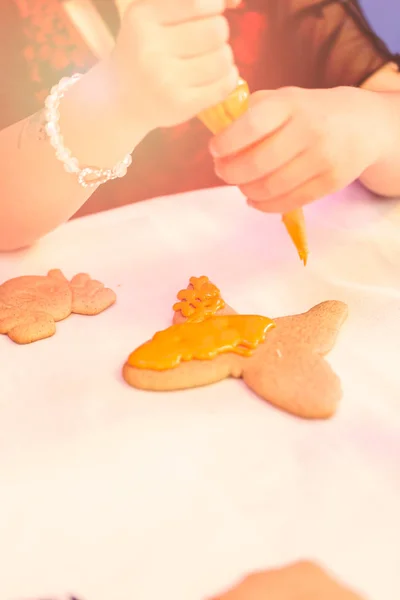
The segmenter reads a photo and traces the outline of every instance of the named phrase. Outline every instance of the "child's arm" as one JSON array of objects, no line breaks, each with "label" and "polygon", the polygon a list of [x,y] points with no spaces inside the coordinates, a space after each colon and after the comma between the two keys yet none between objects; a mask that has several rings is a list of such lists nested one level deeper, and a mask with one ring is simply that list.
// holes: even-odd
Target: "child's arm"
[{"label": "child's arm", "polygon": [[[119,35],[112,57],[109,61],[100,63],[67,91],[60,105],[60,129],[65,145],[82,166],[110,169],[125,157],[149,131],[157,127],[169,127],[188,120],[209,106],[219,103],[235,88],[238,76],[232,51],[228,43],[229,27],[223,15],[226,9],[235,7],[240,0],[208,0],[204,2],[183,2],[179,0],[137,0],[130,3],[123,17]],[[47,139],[42,139],[42,116],[36,116],[0,132],[0,251],[16,249],[30,244],[72,216],[91,194],[81,187],[76,176],[64,172],[62,163],[56,159],[54,150]]]},{"label": "child's arm", "polygon": [[[65,171],[62,163],[56,158],[54,149],[50,144],[44,130],[44,110],[0,132],[0,177],[1,185],[0,208],[0,251],[14,250],[31,244],[45,234],[70,218],[89,197],[95,188],[82,188],[76,176]],[[79,160],[81,164],[104,168],[112,167],[134,148],[148,132],[126,118],[122,123],[123,113],[112,77],[112,72],[105,63],[100,63],[96,67],[70,88],[61,102],[60,128],[64,138],[64,143]]]},{"label": "child's arm", "polygon": [[[400,173],[399,169],[400,161],[400,147],[398,142],[400,133],[400,75],[399,68],[394,64],[388,64],[376,73],[362,85],[364,89],[380,93],[387,105],[387,114],[388,116],[386,125],[392,132],[392,137],[394,141],[391,151],[387,152],[379,162],[369,168],[360,178],[362,183],[370,190],[380,195],[391,197],[400,195]],[[371,136],[375,135],[375,131],[371,131]]]}]

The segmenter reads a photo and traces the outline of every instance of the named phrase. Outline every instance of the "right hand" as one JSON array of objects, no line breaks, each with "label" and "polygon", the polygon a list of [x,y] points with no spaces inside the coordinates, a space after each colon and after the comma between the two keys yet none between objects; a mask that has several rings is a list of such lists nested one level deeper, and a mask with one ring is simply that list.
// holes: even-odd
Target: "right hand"
[{"label": "right hand", "polygon": [[125,114],[134,120],[140,120],[149,130],[177,125],[190,119],[206,108],[221,102],[235,89],[238,79],[238,73],[229,42],[229,27],[224,14],[225,10],[236,7],[241,0],[133,0],[123,16],[120,32],[112,59],[115,66]]}]

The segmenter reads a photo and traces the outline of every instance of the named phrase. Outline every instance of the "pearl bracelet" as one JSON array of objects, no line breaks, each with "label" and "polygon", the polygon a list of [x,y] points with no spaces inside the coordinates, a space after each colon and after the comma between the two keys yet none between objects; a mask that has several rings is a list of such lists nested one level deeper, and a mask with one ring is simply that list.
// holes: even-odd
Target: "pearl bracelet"
[{"label": "pearl bracelet", "polygon": [[118,163],[111,169],[101,169],[87,166],[83,168],[80,166],[77,158],[73,157],[71,151],[64,146],[63,138],[60,132],[59,119],[60,118],[59,109],[60,102],[67,90],[81,78],[81,74],[76,74],[71,77],[62,78],[60,82],[52,88],[50,94],[45,101],[45,130],[51,144],[55,150],[57,159],[63,163],[64,168],[67,172],[76,174],[80,185],[84,187],[95,187],[105,183],[108,181],[125,176],[128,168],[132,162],[132,158],[130,154],[126,155],[123,160]]}]

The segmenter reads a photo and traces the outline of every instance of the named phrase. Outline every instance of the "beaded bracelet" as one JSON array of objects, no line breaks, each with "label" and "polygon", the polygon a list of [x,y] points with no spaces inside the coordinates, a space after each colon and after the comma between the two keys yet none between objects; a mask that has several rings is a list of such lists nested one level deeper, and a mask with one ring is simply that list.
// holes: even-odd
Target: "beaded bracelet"
[{"label": "beaded bracelet", "polygon": [[64,146],[63,138],[60,131],[59,120],[60,116],[59,109],[60,102],[67,90],[81,78],[81,74],[76,74],[71,77],[65,77],[61,79],[59,83],[52,88],[50,94],[45,101],[45,130],[51,144],[55,150],[57,159],[62,162],[66,171],[77,175],[79,184],[84,187],[95,187],[105,183],[108,181],[125,176],[128,168],[132,162],[132,158],[129,153],[111,169],[101,169],[88,166],[81,168],[77,158],[73,157],[71,151]]}]

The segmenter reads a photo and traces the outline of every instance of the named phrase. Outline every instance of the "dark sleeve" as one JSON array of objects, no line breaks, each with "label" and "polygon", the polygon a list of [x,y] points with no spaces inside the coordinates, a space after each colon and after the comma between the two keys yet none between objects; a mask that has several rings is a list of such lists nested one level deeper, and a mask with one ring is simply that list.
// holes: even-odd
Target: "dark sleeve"
[{"label": "dark sleeve", "polygon": [[386,46],[373,31],[356,0],[279,0],[275,5],[275,20],[279,34],[284,61],[283,68],[289,71],[298,86],[310,88],[326,88],[340,86],[358,86],[387,63],[392,61],[400,65],[399,58],[391,54]]}]

